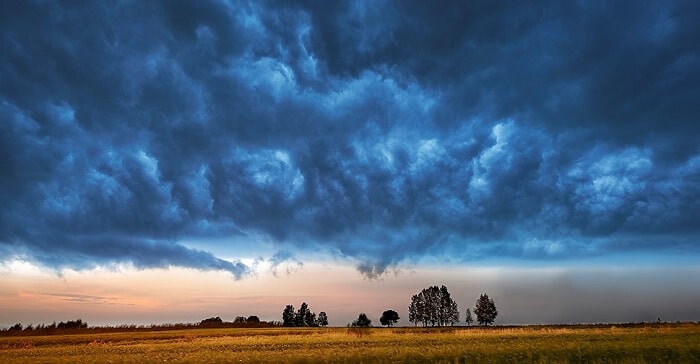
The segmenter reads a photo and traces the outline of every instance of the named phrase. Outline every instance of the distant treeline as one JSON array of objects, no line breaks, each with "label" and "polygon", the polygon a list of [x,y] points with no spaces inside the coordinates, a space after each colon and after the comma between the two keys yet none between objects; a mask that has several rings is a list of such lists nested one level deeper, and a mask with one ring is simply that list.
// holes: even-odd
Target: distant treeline
[{"label": "distant treeline", "polygon": [[6,331],[11,332],[34,331],[43,331],[64,330],[68,330],[85,329],[88,327],[87,323],[82,321],[81,319],[78,319],[74,321],[61,322],[57,324],[54,322],[49,325],[39,324],[41,325],[34,326],[31,324],[25,327],[24,328],[22,324],[18,323],[8,328]]},{"label": "distant treeline", "polygon": [[78,333],[102,333],[132,331],[153,331],[176,330],[203,328],[254,328],[277,327],[282,326],[282,323],[277,321],[262,321],[256,316],[238,316],[231,322],[224,321],[219,317],[206,318],[198,323],[185,323],[163,324],[141,325],[130,324],[111,326],[96,326],[88,327],[88,323],[80,319],[57,323],[55,322],[49,325],[40,324],[35,326],[31,324],[26,327],[18,323],[4,330],[0,330],[0,335],[7,336],[48,335],[55,334]]},{"label": "distant treeline", "polygon": [[[206,319],[198,323],[184,323],[149,325],[136,325],[98,326],[88,327],[86,323],[81,320],[71,321],[62,324],[40,325],[23,327],[20,323],[4,330],[0,330],[0,336],[34,336],[76,334],[114,333],[121,332],[147,332],[212,328],[245,328],[268,327],[278,327],[283,326],[281,322],[241,323],[243,322],[212,322]],[[407,332],[436,333],[454,332],[458,330],[478,329],[483,330],[501,330],[526,328],[534,331],[560,329],[565,328],[569,329],[618,328],[668,327],[672,328],[687,325],[700,325],[700,321],[695,322],[691,321],[661,322],[651,322],[600,323],[580,324],[545,324],[523,325],[512,325],[469,327],[462,326],[424,327],[415,328],[411,327],[394,328],[395,332],[400,333]],[[69,328],[65,326],[74,326]]]},{"label": "distant treeline", "polygon": [[230,322],[223,321],[220,317],[215,317],[204,319],[199,323],[195,325],[198,327],[212,327],[219,328],[236,327],[251,328],[274,327],[282,326],[282,323],[277,321],[261,321],[258,316],[247,316],[249,317],[239,316],[235,317],[234,321]]}]

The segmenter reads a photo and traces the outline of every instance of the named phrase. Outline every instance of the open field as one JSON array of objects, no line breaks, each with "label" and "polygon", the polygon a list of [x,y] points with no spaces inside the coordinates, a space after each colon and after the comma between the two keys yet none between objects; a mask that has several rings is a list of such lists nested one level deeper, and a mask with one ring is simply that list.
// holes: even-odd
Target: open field
[{"label": "open field", "polygon": [[480,363],[543,363],[562,362],[585,363],[696,363],[700,362],[700,324],[695,324],[654,325],[623,327],[536,327],[415,329],[411,328],[373,328],[357,332],[344,328],[193,329],[150,332],[81,333],[45,336],[12,336],[0,337],[0,362],[53,363],[82,362],[93,363],[126,362],[140,363],[145,362],[317,362],[340,363],[344,362],[389,363],[405,362]]}]

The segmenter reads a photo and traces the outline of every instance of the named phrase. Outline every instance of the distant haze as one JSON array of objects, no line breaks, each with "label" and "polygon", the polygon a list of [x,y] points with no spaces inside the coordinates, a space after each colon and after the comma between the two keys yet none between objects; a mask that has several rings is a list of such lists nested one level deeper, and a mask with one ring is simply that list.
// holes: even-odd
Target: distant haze
[{"label": "distant haze", "polygon": [[494,299],[499,312],[496,324],[628,322],[695,321],[700,317],[700,295],[695,287],[700,270],[696,268],[623,268],[611,269],[589,268],[491,268],[425,267],[417,272],[403,270],[379,280],[369,281],[353,272],[353,267],[335,267],[324,264],[310,264],[290,276],[282,275],[276,278],[267,273],[234,283],[223,273],[199,273],[189,270],[114,271],[68,272],[62,277],[24,267],[24,273],[13,273],[11,278],[5,275],[0,290],[4,301],[0,321],[5,326],[16,323],[33,324],[81,318],[92,325],[138,324],[196,322],[208,317],[219,316],[231,322],[235,316],[258,315],[262,320],[280,321],[284,305],[291,304],[298,308],[302,302],[307,302],[313,312],[327,311],[332,326],[344,326],[364,311],[378,326],[381,311],[395,309],[401,317],[398,325],[409,325],[407,311],[411,296],[429,285],[446,285],[459,305],[461,325],[467,306],[473,310],[478,295],[486,293]]}]

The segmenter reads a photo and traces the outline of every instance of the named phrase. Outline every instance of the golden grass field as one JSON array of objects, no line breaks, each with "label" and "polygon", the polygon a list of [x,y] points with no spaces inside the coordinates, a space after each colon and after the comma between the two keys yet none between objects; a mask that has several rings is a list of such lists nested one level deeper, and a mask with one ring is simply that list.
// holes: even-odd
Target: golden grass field
[{"label": "golden grass field", "polygon": [[42,336],[12,336],[0,337],[0,362],[21,363],[137,363],[159,362],[243,363],[250,362],[295,363],[418,363],[423,362],[458,363],[700,363],[700,324],[684,324],[619,327],[568,327],[446,328],[442,329],[402,328],[375,328],[356,331],[345,328],[194,329],[148,332],[82,333]]}]

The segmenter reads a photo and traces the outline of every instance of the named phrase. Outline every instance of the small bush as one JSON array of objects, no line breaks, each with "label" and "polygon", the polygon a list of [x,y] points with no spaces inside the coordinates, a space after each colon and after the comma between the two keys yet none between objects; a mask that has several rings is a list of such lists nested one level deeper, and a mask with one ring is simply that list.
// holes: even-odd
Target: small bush
[{"label": "small bush", "polygon": [[356,337],[360,338],[371,335],[371,330],[367,327],[361,327],[349,325],[347,332],[350,335],[356,336]]}]

